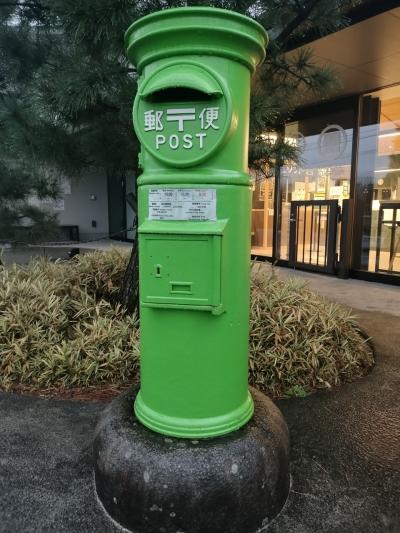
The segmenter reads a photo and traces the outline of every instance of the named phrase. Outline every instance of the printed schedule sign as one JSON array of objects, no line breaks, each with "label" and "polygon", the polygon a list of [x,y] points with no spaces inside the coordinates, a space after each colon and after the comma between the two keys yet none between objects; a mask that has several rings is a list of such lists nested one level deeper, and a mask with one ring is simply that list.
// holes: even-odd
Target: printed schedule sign
[{"label": "printed schedule sign", "polygon": [[216,189],[174,188],[155,188],[149,190],[149,220],[197,220],[201,221],[210,220],[216,220]]}]

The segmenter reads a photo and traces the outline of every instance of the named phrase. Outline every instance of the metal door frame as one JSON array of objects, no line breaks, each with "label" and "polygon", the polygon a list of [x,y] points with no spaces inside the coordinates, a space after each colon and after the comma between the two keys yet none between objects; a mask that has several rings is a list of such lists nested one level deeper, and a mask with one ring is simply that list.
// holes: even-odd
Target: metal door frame
[{"label": "metal door frame", "polygon": [[[295,268],[303,269],[318,272],[335,273],[336,269],[337,251],[337,230],[340,207],[337,200],[307,200],[302,201],[292,201],[290,209],[289,255],[289,266]],[[327,227],[325,239],[325,262],[324,266],[316,265],[305,262],[297,261],[298,232],[297,216],[300,207],[304,207],[306,213],[309,206],[312,206],[312,213],[314,213],[314,208],[319,208],[319,222],[321,218],[321,208],[326,205],[327,209]],[[304,224],[303,243],[305,238],[306,222],[306,215],[305,216]],[[314,218],[312,214],[311,225],[311,234],[312,234]],[[318,232],[318,248],[319,244],[320,229]],[[311,249],[310,251],[310,261],[311,259]]]},{"label": "metal door frame", "polygon": [[[399,238],[396,234],[400,224],[397,220],[397,211],[400,211],[400,202],[396,201],[382,201],[380,204],[378,219],[377,241],[376,248],[375,273],[383,273],[396,274],[400,271],[393,271],[393,264],[397,254],[397,250],[399,247]],[[390,233],[391,231],[389,256],[389,269],[385,269],[379,268],[382,239],[382,225],[391,224]],[[392,220],[384,220],[384,210],[393,210]],[[390,268],[391,263],[392,264],[392,268]]]}]

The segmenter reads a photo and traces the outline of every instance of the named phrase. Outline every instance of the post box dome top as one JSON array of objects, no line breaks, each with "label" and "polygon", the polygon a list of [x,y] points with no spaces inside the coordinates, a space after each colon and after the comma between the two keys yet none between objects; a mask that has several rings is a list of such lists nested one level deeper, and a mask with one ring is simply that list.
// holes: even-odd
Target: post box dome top
[{"label": "post box dome top", "polygon": [[130,61],[135,65],[140,73],[145,66],[160,59],[188,55],[210,55],[229,58],[245,64],[252,72],[264,59],[268,37],[264,28],[253,19],[235,12],[217,8],[199,7],[182,7],[162,10],[146,16],[133,23],[125,33],[125,44]]}]

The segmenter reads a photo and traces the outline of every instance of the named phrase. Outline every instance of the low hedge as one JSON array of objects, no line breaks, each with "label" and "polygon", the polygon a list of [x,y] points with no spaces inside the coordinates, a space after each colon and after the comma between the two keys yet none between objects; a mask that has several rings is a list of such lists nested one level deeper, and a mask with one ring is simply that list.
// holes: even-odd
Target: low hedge
[{"label": "low hedge", "polygon": [[276,397],[283,396],[302,396],[316,389],[328,389],[358,378],[366,374],[374,364],[374,357],[370,346],[350,310],[329,301],[308,289],[306,283],[297,278],[283,280],[272,274],[267,276],[264,269],[253,268],[252,277],[250,339],[250,383],[259,389]]},{"label": "low hedge", "polygon": [[[129,257],[129,252],[113,250],[112,252],[95,252],[77,256],[71,261],[54,263],[41,259],[32,260],[28,265],[0,269],[0,387],[7,390],[20,386],[36,389],[48,387],[87,387],[126,384],[136,379],[139,372],[138,321],[114,301]],[[286,281],[253,269],[252,282],[250,345],[250,383],[274,397],[306,394],[312,390],[334,387],[345,381],[351,381],[365,374],[374,364],[372,352],[349,311],[322,298],[297,281]]]}]

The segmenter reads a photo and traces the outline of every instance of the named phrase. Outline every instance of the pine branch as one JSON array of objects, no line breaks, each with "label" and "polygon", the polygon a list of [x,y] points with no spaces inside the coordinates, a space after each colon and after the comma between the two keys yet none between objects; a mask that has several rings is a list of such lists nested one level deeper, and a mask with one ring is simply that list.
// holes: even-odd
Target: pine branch
[{"label": "pine branch", "polygon": [[276,61],[271,61],[271,63],[276,69],[278,71],[280,70],[284,72],[287,77],[288,73],[290,75],[297,79],[299,82],[303,82],[304,84],[310,88],[313,88],[313,84],[311,80],[309,79],[304,75],[298,72],[293,68],[291,68],[289,64],[281,65]]},{"label": "pine branch", "polygon": [[276,40],[282,44],[286,44],[292,33],[308,18],[311,13],[315,8],[322,0],[310,0],[304,7],[300,7],[300,11],[298,15],[281,31]]}]

